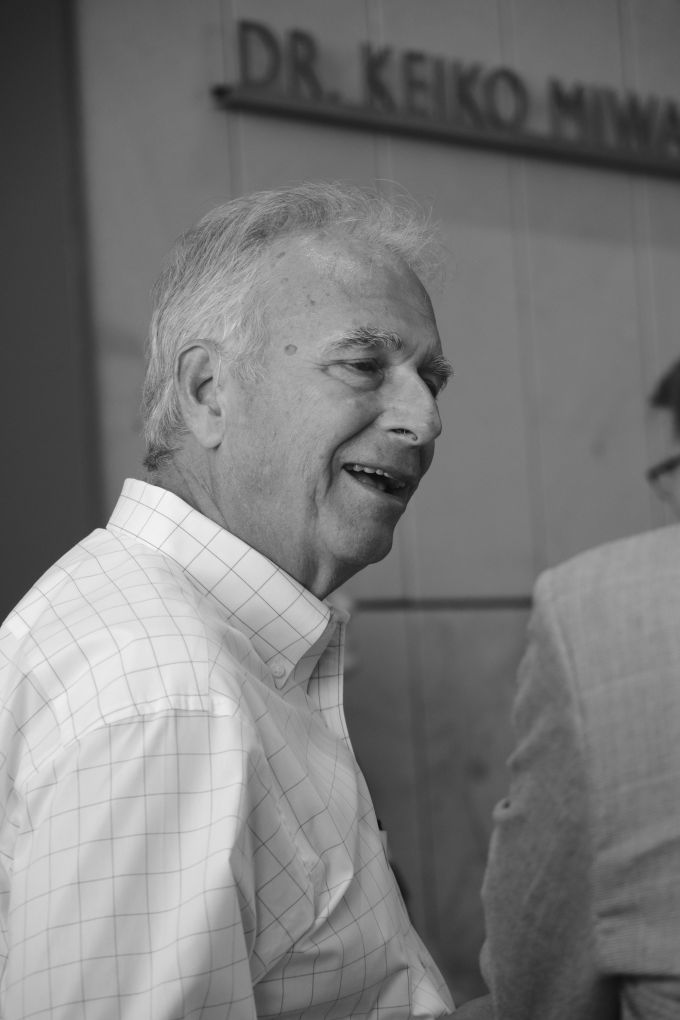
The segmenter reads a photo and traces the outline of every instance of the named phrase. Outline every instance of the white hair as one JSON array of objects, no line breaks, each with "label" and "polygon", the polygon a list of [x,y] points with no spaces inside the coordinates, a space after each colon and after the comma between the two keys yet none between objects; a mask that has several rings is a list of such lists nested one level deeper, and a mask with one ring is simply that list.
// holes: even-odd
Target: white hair
[{"label": "white hair", "polygon": [[404,261],[422,281],[429,280],[442,264],[441,247],[426,217],[409,203],[389,201],[381,195],[344,184],[322,182],[304,184],[251,194],[215,208],[177,240],[153,289],[153,309],[147,347],[147,365],[142,408],[146,445],[145,465],[152,470],[176,449],[181,435],[186,431],[174,385],[175,361],[184,346],[198,339],[212,343],[228,369],[244,378],[256,377],[267,336],[263,296],[258,285],[263,255],[274,241],[286,236],[309,236],[330,230],[360,238],[370,248],[388,252]]}]

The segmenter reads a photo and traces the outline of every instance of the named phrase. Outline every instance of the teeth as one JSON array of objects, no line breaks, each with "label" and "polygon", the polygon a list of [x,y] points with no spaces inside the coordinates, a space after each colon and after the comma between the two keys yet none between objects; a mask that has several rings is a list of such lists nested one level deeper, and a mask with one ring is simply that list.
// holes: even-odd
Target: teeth
[{"label": "teeth", "polygon": [[352,466],[352,470],[359,472],[363,472],[371,474],[377,474],[389,478],[393,478],[387,472],[379,468],[373,468],[361,465],[355,464]]},{"label": "teeth", "polygon": [[400,489],[405,487],[405,483],[397,480],[387,472],[379,468],[374,468],[356,464],[352,464],[351,469],[356,472],[359,472],[378,475],[390,480],[393,484],[393,488]]}]

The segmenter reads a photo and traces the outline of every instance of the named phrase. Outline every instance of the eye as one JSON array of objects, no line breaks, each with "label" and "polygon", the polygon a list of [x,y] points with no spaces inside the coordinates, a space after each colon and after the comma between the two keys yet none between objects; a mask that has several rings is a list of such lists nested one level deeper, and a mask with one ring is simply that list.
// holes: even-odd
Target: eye
[{"label": "eye", "polygon": [[356,360],[337,362],[334,369],[352,385],[366,389],[376,388],[381,384],[384,374],[384,367],[379,361],[373,358],[362,358]]},{"label": "eye", "polygon": [[420,376],[435,400],[439,397],[439,396],[444,387],[440,379],[429,378],[425,376]]},{"label": "eye", "polygon": [[344,366],[363,374],[377,373],[381,371],[381,366],[373,359],[364,359],[350,362],[345,362]]}]

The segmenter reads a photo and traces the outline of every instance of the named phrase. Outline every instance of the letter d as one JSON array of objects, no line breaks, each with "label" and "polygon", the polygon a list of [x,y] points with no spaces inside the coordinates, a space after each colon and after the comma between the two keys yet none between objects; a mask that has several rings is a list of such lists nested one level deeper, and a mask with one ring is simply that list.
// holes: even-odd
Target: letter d
[{"label": "letter d", "polygon": [[281,63],[281,53],[277,39],[269,29],[258,23],[250,21],[240,21],[238,25],[238,47],[241,85],[260,88],[271,85],[278,76]]}]

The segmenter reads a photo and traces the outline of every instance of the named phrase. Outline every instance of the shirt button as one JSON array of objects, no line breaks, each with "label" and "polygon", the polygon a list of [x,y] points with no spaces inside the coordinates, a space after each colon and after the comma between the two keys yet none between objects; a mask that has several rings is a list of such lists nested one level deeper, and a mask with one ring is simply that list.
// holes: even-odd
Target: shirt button
[{"label": "shirt button", "polygon": [[285,675],[286,669],[284,665],[281,661],[274,661],[271,665],[271,671],[274,676],[275,677],[280,679]]}]

